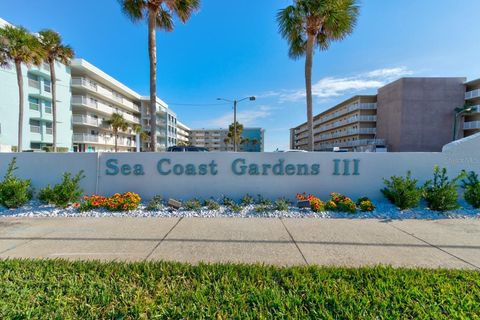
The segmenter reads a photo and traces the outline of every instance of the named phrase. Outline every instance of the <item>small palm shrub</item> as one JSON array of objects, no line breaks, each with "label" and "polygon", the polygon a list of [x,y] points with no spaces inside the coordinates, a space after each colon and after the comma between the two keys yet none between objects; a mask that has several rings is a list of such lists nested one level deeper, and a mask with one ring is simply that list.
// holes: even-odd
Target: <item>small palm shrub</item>
[{"label": "small palm shrub", "polygon": [[290,202],[284,198],[279,198],[281,199],[277,199],[274,204],[274,209],[278,211],[287,211],[289,210]]},{"label": "small palm shrub", "polygon": [[411,178],[411,173],[412,172],[408,171],[406,177],[393,176],[388,180],[384,179],[385,188],[381,190],[382,193],[389,201],[400,209],[403,210],[410,208],[414,208],[419,206],[421,200],[423,189],[418,186],[418,180]]},{"label": "small palm shrub", "polygon": [[227,207],[231,207],[237,205],[235,201],[232,199],[228,197],[224,196],[222,200],[222,204]]},{"label": "small palm shrub", "polygon": [[480,180],[478,174],[472,171],[467,175],[466,179],[462,181],[462,187],[464,190],[464,200],[475,208],[480,208]]},{"label": "small palm shrub", "polygon": [[349,198],[341,194],[335,192],[330,194],[330,199],[325,205],[325,209],[331,211],[354,213],[356,212],[356,204]]},{"label": "small palm shrub", "polygon": [[220,204],[216,201],[213,199],[208,199],[204,201],[204,206],[207,207],[208,210],[219,210],[220,208]]},{"label": "small palm shrub", "polygon": [[62,182],[52,187],[50,185],[40,190],[39,195],[39,199],[43,202],[54,205],[58,207],[65,208],[79,200],[81,196],[83,191],[80,187],[80,182],[85,176],[82,170],[72,177],[72,174],[68,172],[64,173],[63,177]]},{"label": "small palm shrub", "polygon": [[257,204],[255,207],[255,212],[260,213],[265,213],[271,210],[271,206],[263,204]]},{"label": "small palm shrub", "polygon": [[197,211],[201,209],[202,207],[202,203],[197,199],[192,199],[183,203],[184,208],[191,211]]},{"label": "small palm shrub", "polygon": [[358,199],[356,204],[358,209],[359,209],[364,212],[371,212],[375,210],[376,208],[372,201],[367,197],[362,197]]},{"label": "small palm shrub", "polygon": [[158,211],[163,209],[164,208],[163,199],[160,195],[155,195],[148,203],[146,209],[150,211]]},{"label": "small palm shrub", "polygon": [[459,208],[458,200],[457,181],[464,177],[464,172],[450,181],[447,175],[447,169],[445,168],[440,169],[437,165],[434,169],[434,176],[433,180],[430,180],[425,183],[423,195],[427,203],[428,207],[432,210],[441,211],[453,210]]},{"label": "small palm shrub", "polygon": [[242,206],[239,205],[235,203],[236,204],[234,204],[230,206],[229,205],[229,209],[233,212],[237,213],[242,211]]},{"label": "small palm shrub", "polygon": [[248,194],[243,197],[242,196],[241,203],[243,206],[247,206],[253,204],[254,202],[254,198]]},{"label": "small palm shrub", "polygon": [[313,195],[308,195],[307,197],[306,193],[301,193],[303,194],[297,194],[296,196],[297,200],[302,201],[309,201],[311,210],[314,212],[320,212],[325,210],[325,203],[318,198]]},{"label": "small palm shrub", "polygon": [[1,205],[7,208],[16,208],[20,207],[24,205],[32,199],[33,193],[31,186],[31,179],[23,180],[13,175],[14,171],[18,169],[16,165],[16,158],[14,157],[10,163],[7,170],[6,174],[2,182],[0,182],[0,205]]},{"label": "small palm shrub", "polygon": [[268,199],[263,197],[262,195],[258,194],[255,202],[257,205],[261,205],[270,206],[272,205],[272,201]]}]

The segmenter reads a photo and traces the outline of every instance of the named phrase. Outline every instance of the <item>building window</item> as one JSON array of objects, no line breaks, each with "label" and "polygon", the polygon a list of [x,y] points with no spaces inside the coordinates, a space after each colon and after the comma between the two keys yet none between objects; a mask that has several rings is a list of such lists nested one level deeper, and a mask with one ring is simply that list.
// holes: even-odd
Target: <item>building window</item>
[{"label": "building window", "polygon": [[33,98],[34,97],[29,97],[29,106],[30,110],[40,111],[39,110],[39,99]]},{"label": "building window", "polygon": [[40,121],[38,120],[29,119],[31,120],[29,121],[30,127],[30,132],[33,133],[41,133]]},{"label": "building window", "polygon": [[47,101],[45,101],[43,102],[45,113],[51,114],[52,113],[52,109],[51,102]]},{"label": "building window", "polygon": [[41,148],[41,144],[39,143],[33,143],[33,141],[30,145],[30,148],[34,150],[40,150]]},{"label": "building window", "polygon": [[54,134],[53,133],[52,123],[51,122],[47,122],[46,125],[46,134],[50,135]]},{"label": "building window", "polygon": [[48,80],[44,80],[44,90],[45,92],[49,92],[50,94],[51,90],[51,82]]},{"label": "building window", "polygon": [[29,86],[33,88],[40,89],[40,83],[37,76],[30,74],[28,74],[28,82]]}]

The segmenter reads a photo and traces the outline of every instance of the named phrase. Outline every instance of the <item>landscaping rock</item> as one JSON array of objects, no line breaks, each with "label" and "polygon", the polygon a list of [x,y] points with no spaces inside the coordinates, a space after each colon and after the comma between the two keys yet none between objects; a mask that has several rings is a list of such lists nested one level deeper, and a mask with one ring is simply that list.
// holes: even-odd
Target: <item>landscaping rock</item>
[{"label": "landscaping rock", "polygon": [[168,206],[177,210],[181,208],[182,207],[182,203],[181,202],[174,199],[169,199],[168,202]]}]

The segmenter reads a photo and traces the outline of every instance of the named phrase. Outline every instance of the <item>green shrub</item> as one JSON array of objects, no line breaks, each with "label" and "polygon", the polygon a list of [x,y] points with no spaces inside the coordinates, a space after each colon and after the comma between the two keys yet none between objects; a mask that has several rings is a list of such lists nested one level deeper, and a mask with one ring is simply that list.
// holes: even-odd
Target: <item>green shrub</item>
[{"label": "green shrub", "polygon": [[191,211],[197,211],[201,209],[202,207],[202,203],[197,199],[192,199],[183,203],[184,208]]},{"label": "green shrub", "polygon": [[243,206],[247,206],[253,204],[254,202],[254,198],[248,194],[243,197],[242,196],[241,203]]},{"label": "green shrub", "polygon": [[220,208],[220,204],[216,201],[213,199],[207,199],[209,200],[205,200],[204,205],[205,206],[210,210],[219,210]]},{"label": "green shrub", "polygon": [[255,207],[255,212],[260,213],[265,213],[271,210],[271,206],[263,204],[257,204]]},{"label": "green shrub", "polygon": [[231,207],[237,205],[236,202],[232,199],[225,196],[224,196],[222,200],[223,205],[227,207]]},{"label": "green shrub", "polygon": [[234,204],[230,206],[229,205],[229,209],[233,212],[237,213],[242,211],[242,206],[241,206],[237,204]]},{"label": "green shrub", "polygon": [[279,198],[281,199],[277,199],[274,204],[274,209],[278,211],[287,211],[289,210],[290,202],[284,198]]},{"label": "green shrub", "polygon": [[421,200],[423,189],[417,185],[419,181],[411,178],[411,173],[412,172],[408,171],[406,177],[393,176],[388,180],[384,179],[385,188],[381,190],[383,194],[389,201],[400,209],[403,210],[410,208],[414,208],[419,206]]},{"label": "green shrub", "polygon": [[464,190],[464,200],[475,208],[480,208],[480,182],[478,174],[472,171],[468,175],[465,180],[462,181],[462,187]]},{"label": "green shrub", "polygon": [[13,172],[19,168],[16,165],[16,158],[14,157],[10,163],[8,167],[7,172],[2,182],[0,182],[0,205],[1,205],[7,208],[17,208],[22,206],[26,204],[33,196],[33,192],[31,186],[31,179],[23,180],[13,175]]},{"label": "green shrub", "polygon": [[57,184],[52,188],[50,185],[40,190],[39,195],[39,199],[44,202],[50,204],[63,208],[67,207],[73,203],[79,200],[81,196],[83,191],[80,187],[80,182],[84,177],[83,170],[72,177],[72,173],[65,172],[61,183]]},{"label": "green shrub", "polygon": [[262,195],[258,194],[257,196],[256,203],[257,205],[261,205],[270,206],[272,205],[272,201],[268,199],[263,197]]},{"label": "green shrub", "polygon": [[146,209],[150,211],[158,211],[163,209],[164,207],[163,202],[163,198],[159,195],[155,195],[148,203]]},{"label": "green shrub", "polygon": [[437,165],[434,170],[434,179],[430,180],[425,183],[423,195],[426,201],[428,206],[431,210],[444,211],[457,209],[460,207],[458,203],[458,197],[457,184],[458,180],[464,177],[464,172],[450,181],[447,175],[447,169],[445,168],[440,169]]},{"label": "green shrub", "polygon": [[371,212],[375,210],[376,208],[372,201],[367,197],[362,197],[358,199],[356,204],[358,209],[359,209],[364,212]]}]

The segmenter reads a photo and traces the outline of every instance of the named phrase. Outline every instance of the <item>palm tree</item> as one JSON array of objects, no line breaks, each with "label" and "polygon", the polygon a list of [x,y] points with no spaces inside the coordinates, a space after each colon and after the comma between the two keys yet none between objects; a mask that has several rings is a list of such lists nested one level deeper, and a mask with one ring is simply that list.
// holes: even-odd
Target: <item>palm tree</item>
[{"label": "palm tree", "polygon": [[308,136],[309,142],[308,146],[310,151],[314,151],[313,130],[312,76],[313,56],[315,48],[322,50],[328,49],[332,41],[343,39],[352,32],[357,20],[359,12],[359,7],[356,0],[296,0],[294,4],[287,7],[279,11],[277,17],[280,34],[289,42],[289,55],[293,60],[305,56],[305,72],[306,94]]},{"label": "palm tree", "polygon": [[0,29],[0,38],[2,38],[2,44],[3,60],[10,61],[14,63],[16,71],[19,94],[19,108],[18,131],[18,142],[17,151],[20,152],[23,150],[22,144],[23,136],[24,101],[22,64],[31,65],[40,65],[42,58],[42,49],[37,38],[22,27],[4,26],[6,27]]},{"label": "palm tree", "polygon": [[[242,145],[250,143],[250,139],[241,137],[241,136],[243,132],[244,126],[237,121],[235,126],[234,122],[230,125],[229,126],[229,130],[224,140],[224,143],[228,145],[234,141],[236,138],[236,144],[238,145]],[[234,134],[235,130],[236,128],[236,134]]]},{"label": "palm tree", "polygon": [[106,125],[111,126],[114,134],[115,148],[115,152],[118,152],[118,143],[117,145],[118,133],[120,130],[125,132],[128,128],[128,122],[124,119],[123,115],[116,113],[115,112],[109,120],[105,120],[102,122]]},{"label": "palm tree", "polygon": [[140,145],[140,149],[143,141],[148,141],[149,139],[149,134],[146,132],[142,130],[142,126],[137,124],[135,124],[132,129],[138,136],[139,134]]},{"label": "palm tree", "polygon": [[8,64],[7,51],[8,47],[8,43],[7,39],[2,36],[0,36],[0,67],[6,67]]},{"label": "palm tree", "polygon": [[200,4],[200,0],[118,0],[124,13],[135,22],[147,19],[148,23],[148,42],[150,66],[150,133],[151,151],[156,151],[156,66],[157,62],[156,55],[156,29],[163,30],[169,32],[173,31],[174,27],[174,16],[178,17],[179,20],[184,23],[189,19],[193,12],[199,8]]},{"label": "palm tree", "polygon": [[62,40],[60,34],[52,30],[45,29],[39,32],[39,40],[42,46],[45,55],[44,60],[49,64],[52,89],[52,115],[53,121],[52,125],[53,143],[53,152],[56,152],[57,144],[57,124],[56,117],[57,113],[56,86],[56,79],[55,62],[58,61],[66,65],[69,65],[71,60],[74,56],[74,51],[70,46],[62,44]]}]

